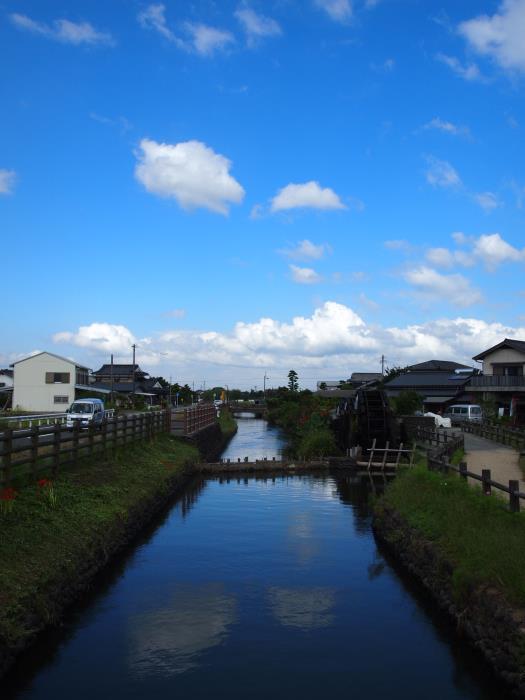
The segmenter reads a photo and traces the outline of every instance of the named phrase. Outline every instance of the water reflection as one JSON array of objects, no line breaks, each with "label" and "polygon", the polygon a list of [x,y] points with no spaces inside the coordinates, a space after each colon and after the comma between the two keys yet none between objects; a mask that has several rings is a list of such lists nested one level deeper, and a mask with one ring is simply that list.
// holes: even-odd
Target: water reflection
[{"label": "water reflection", "polygon": [[285,627],[292,627],[307,631],[328,627],[333,624],[334,620],[335,595],[334,591],[328,588],[304,588],[306,589],[273,587],[268,590],[268,599],[269,605],[276,620]]},{"label": "water reflection", "polygon": [[224,459],[230,459],[233,461],[242,460],[247,457],[251,460],[267,458],[280,458],[284,444],[279,429],[268,424],[266,420],[249,417],[244,418],[242,413],[237,421],[238,431],[221,456]]},{"label": "water reflection", "polygon": [[210,584],[198,587],[179,586],[168,604],[145,614],[136,616],[130,619],[131,650],[129,660],[130,669],[136,676],[153,675],[171,676],[183,673],[198,666],[203,651],[222,644],[228,634],[228,628],[235,622],[237,614],[236,598],[225,593],[223,585],[217,584]]}]

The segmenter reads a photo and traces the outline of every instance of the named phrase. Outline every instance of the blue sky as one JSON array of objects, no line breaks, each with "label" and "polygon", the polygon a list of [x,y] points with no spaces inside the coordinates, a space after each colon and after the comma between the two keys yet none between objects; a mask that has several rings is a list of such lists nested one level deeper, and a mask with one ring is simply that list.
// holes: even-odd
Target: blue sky
[{"label": "blue sky", "polygon": [[265,370],[272,386],[283,382],[289,368],[296,368],[305,387],[320,379],[337,379],[359,370],[377,371],[382,353],[390,366],[438,357],[463,361],[507,336],[525,339],[524,134],[525,0],[442,2],[430,0],[282,0],[259,2],[137,2],[125,0],[78,2],[3,0],[0,5],[0,227],[4,246],[1,362],[5,364],[40,349],[66,355],[95,368],[112,354],[127,361],[134,341],[142,368],[185,382],[260,387]]}]

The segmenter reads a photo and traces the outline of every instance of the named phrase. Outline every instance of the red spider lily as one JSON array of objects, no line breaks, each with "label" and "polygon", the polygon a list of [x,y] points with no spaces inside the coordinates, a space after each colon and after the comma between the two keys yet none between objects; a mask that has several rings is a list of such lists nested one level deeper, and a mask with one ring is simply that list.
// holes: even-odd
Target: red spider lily
[{"label": "red spider lily", "polygon": [[0,500],[5,501],[11,501],[15,499],[16,495],[16,490],[11,487],[7,487],[9,488],[5,488],[0,491]]},{"label": "red spider lily", "polygon": [[46,478],[43,478],[39,480],[38,481],[37,483],[40,488],[52,487],[52,482]]}]

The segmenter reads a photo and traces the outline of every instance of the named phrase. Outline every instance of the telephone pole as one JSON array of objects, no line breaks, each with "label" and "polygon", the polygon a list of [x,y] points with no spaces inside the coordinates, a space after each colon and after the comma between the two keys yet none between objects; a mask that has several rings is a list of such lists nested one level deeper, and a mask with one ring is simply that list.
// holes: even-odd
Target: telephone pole
[{"label": "telephone pole", "polygon": [[263,388],[263,392],[265,398],[266,396],[266,380],[268,379],[266,370],[264,376],[263,381],[264,383]]},{"label": "telephone pole", "polygon": [[132,372],[132,380],[133,384],[132,393],[134,396],[136,387],[135,382],[135,362],[136,344],[133,344],[132,347],[133,351]]},{"label": "telephone pole", "polygon": [[384,375],[384,371],[385,359],[384,353],[381,357],[381,374]]}]

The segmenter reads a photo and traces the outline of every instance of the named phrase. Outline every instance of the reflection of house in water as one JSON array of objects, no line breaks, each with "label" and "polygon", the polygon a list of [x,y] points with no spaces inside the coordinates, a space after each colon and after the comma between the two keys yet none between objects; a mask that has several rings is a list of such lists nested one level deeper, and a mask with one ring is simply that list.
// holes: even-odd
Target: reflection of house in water
[{"label": "reflection of house in water", "polygon": [[355,520],[355,528],[357,534],[370,535],[370,528],[371,510],[369,502],[370,484],[369,480],[360,476],[344,475],[338,475],[333,477],[335,482],[338,496],[343,503],[352,507]]},{"label": "reflection of house in water", "polygon": [[200,658],[203,652],[222,643],[229,633],[229,628],[237,619],[237,603],[233,596],[225,593],[224,588],[221,584],[208,584],[199,586],[177,586],[170,600],[147,613],[131,618],[129,663],[133,673],[140,676],[155,675],[171,676],[183,673],[200,665]]}]

